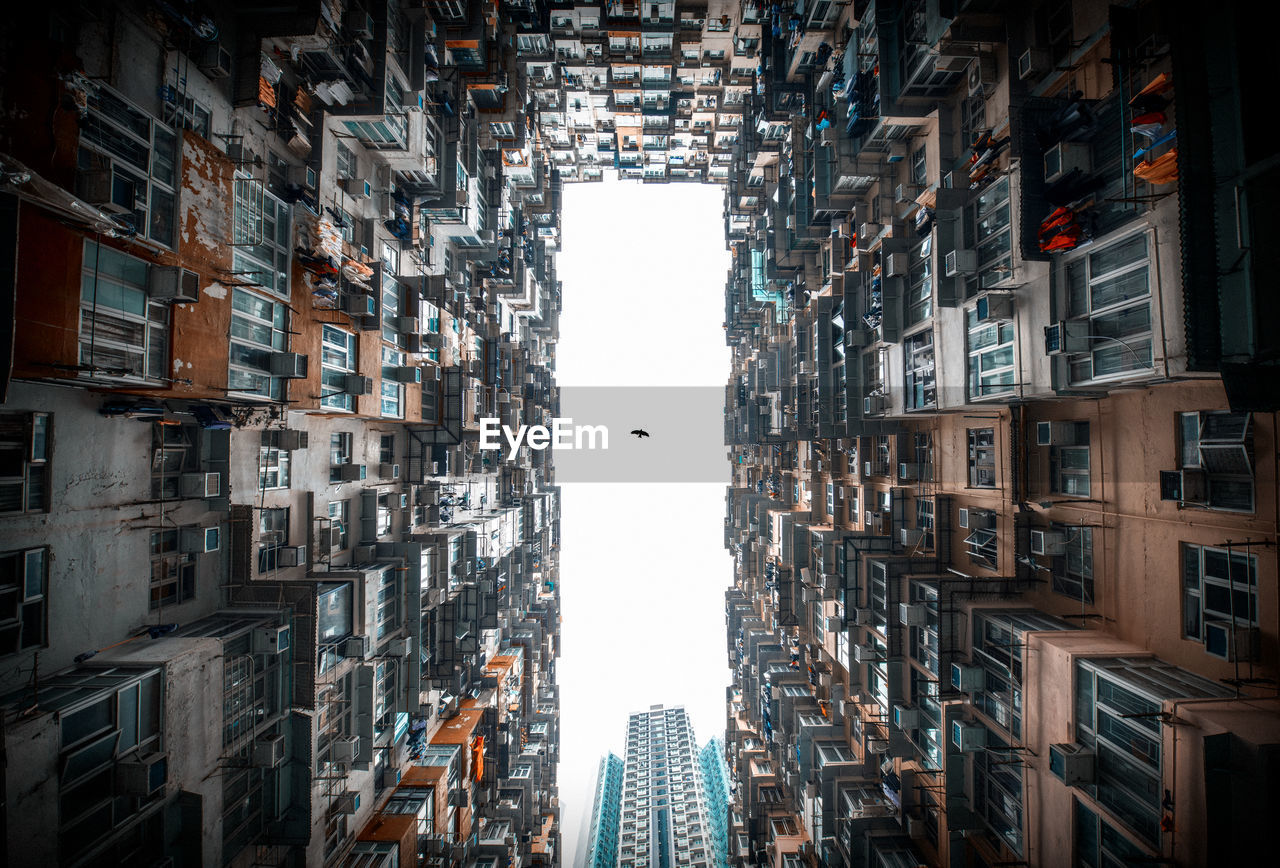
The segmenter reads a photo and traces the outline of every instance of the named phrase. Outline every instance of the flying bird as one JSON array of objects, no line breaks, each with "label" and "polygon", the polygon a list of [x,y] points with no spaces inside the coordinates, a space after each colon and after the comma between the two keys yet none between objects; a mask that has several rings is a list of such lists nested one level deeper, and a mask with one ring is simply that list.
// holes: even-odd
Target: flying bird
[{"label": "flying bird", "polygon": [[629,433],[639,438],[647,437],[651,436],[648,432],[642,429],[632,429]]}]

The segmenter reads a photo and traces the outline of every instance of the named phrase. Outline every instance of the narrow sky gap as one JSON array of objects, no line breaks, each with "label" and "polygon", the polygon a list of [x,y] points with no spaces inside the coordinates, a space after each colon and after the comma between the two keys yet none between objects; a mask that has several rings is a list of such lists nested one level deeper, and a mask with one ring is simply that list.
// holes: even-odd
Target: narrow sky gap
[{"label": "narrow sky gap", "polygon": [[[598,761],[607,751],[622,753],[627,714],[660,703],[688,708],[699,744],[724,731],[724,690],[730,679],[724,652],[724,590],[731,579],[732,560],[723,548],[724,483],[646,484],[572,482],[564,485],[562,509],[562,655],[559,663],[562,733],[559,777],[565,866],[578,864],[582,832],[590,813]],[[564,197],[562,252],[558,260],[564,302],[556,374],[561,387],[723,386],[731,358],[723,338],[723,286],[729,262],[723,239],[723,191],[716,186],[650,185],[607,180],[600,184],[567,187]],[[669,437],[674,429],[686,444],[701,438],[723,441],[722,427],[690,430],[677,419],[637,418],[633,424]]]}]

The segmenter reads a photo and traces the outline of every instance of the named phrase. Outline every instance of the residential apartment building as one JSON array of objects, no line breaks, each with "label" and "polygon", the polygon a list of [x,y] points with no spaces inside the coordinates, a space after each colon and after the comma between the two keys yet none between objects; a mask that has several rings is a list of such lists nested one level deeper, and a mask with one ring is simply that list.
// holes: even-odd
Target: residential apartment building
[{"label": "residential apartment building", "polygon": [[[605,177],[723,184],[729,250],[725,326],[733,357],[724,430],[732,467],[724,537],[736,566],[727,600],[726,835],[728,864],[1198,864],[1251,857],[1267,840],[1277,713],[1275,336],[1267,205],[1276,175],[1257,93],[1272,23],[1258,11],[1053,0],[1024,4],[862,0],[849,3],[314,0],[296,4],[34,4],[7,19],[0,137],[4,377],[0,379],[0,676],[5,852],[11,864],[534,865],[558,862],[559,495],[550,454],[526,447],[510,462],[480,452],[479,419],[540,425],[555,415],[562,184]],[[673,802],[677,781],[712,777],[677,709],[632,722],[619,796],[667,825],[618,824],[620,856],[716,862],[718,800]]]},{"label": "residential apartment building", "polygon": [[[1155,4],[870,2],[774,6],[761,38],[762,67],[726,188],[726,233],[734,257],[726,288],[726,339],[734,354],[724,430],[733,476],[726,498],[725,546],[735,555],[735,584],[726,597],[729,661],[734,670],[724,741],[734,790],[730,858],[745,865],[1099,865],[1151,860],[1191,866],[1266,852],[1266,760],[1280,739],[1274,591],[1262,577],[1277,573],[1274,358],[1262,329],[1268,304],[1247,218],[1273,171],[1256,165],[1247,125],[1226,114],[1248,97],[1247,71],[1222,68],[1220,57],[1253,57],[1234,11],[1201,32],[1188,10]],[[1241,201],[1221,198],[1233,183]]]},{"label": "residential apartment building", "polygon": [[601,759],[597,778],[593,808],[587,831],[585,864],[591,868],[611,868],[617,864],[618,835],[622,800],[621,793],[624,766],[622,758],[610,753]]},{"label": "residential apartment building", "polygon": [[[712,866],[723,864],[723,850],[717,848],[715,811],[722,817],[725,803],[722,778],[717,791],[708,795],[703,767],[705,749],[716,750],[712,741],[701,751],[697,748],[688,714],[681,705],[667,708],[657,704],[646,711],[629,715],[625,756],[619,769],[612,753],[602,760],[588,840],[588,865],[645,866],[673,865]],[[611,837],[615,843],[612,849],[608,846]]]},{"label": "residential apartment building", "polygon": [[121,865],[550,865],[558,863],[559,492],[550,455],[526,448],[509,461],[478,449],[478,419],[543,424],[558,411],[554,369],[560,300],[556,269],[560,175],[537,127],[513,38],[545,5],[321,0],[299,4],[51,4],[15,11],[4,27],[4,122],[0,131],[7,316],[0,424],[5,461],[0,529],[4,826],[7,864]]}]

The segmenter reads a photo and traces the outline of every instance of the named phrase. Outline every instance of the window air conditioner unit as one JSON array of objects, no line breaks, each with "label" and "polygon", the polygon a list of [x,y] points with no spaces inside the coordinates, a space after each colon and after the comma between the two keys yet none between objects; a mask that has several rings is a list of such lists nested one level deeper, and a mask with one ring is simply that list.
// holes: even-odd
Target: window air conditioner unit
[{"label": "window air conditioner unit", "polygon": [[361,9],[352,9],[347,12],[344,21],[348,34],[355,39],[372,39],[374,34],[374,21],[371,15]]},{"label": "window air conditioner unit", "polygon": [[167,753],[141,754],[116,764],[116,789],[118,794],[142,798],[149,798],[163,792],[167,779]]},{"label": "window air conditioner unit", "polygon": [[951,666],[951,685],[953,689],[966,692],[985,689],[985,671],[981,666],[965,665],[954,662]]},{"label": "window air conditioner unit", "polygon": [[356,546],[353,553],[353,562],[357,565],[363,565],[373,563],[376,557],[376,547],[372,545],[364,545],[360,546]]},{"label": "window air conditioner unit", "polygon": [[308,357],[303,354],[287,352],[271,353],[270,360],[270,369],[272,374],[289,379],[302,379],[307,377],[308,363]]},{"label": "window air conditioner unit", "polygon": [[199,285],[199,276],[196,272],[176,266],[170,267],[152,266],[148,269],[147,282],[147,290],[149,298],[177,303],[190,303],[200,301]]},{"label": "window air conditioner unit", "polygon": [[389,378],[397,382],[404,383],[420,383],[422,380],[422,373],[421,368],[414,366],[403,366],[391,368]]},{"label": "window air conditioner unit", "polygon": [[365,479],[367,472],[367,466],[364,464],[347,463],[340,466],[339,477],[344,481],[356,481]]},{"label": "window air conditioner unit", "polygon": [[925,626],[927,618],[927,608],[926,604],[920,603],[899,603],[899,620],[901,624],[908,626]]},{"label": "window air conditioner unit", "polygon": [[350,658],[363,659],[369,656],[370,648],[369,639],[367,635],[357,635],[348,637],[341,642],[341,655],[345,658]]},{"label": "window air conditioner unit", "polygon": [[860,247],[864,244],[869,245],[871,241],[878,237],[882,228],[880,224],[869,222],[862,222],[859,227],[858,237]]},{"label": "window air conditioner unit", "polygon": [[857,625],[871,625],[873,617],[873,610],[869,608],[855,607],[851,612],[850,623]]},{"label": "window air conditioner unit", "polygon": [[372,394],[373,384],[373,378],[368,376],[353,374],[347,374],[344,380],[344,393],[352,395],[368,395]]},{"label": "window air conditioner unit", "polygon": [[1044,327],[1045,343],[1045,355],[1053,355],[1087,352],[1089,349],[1088,322],[1059,321],[1052,325]]},{"label": "window air conditioner unit", "polygon": [[1030,550],[1033,555],[1056,555],[1061,554],[1065,551],[1066,541],[1066,536],[1065,532],[1053,530],[1042,530],[1032,529],[1030,533]]},{"label": "window air conditioner unit", "polygon": [[136,183],[124,175],[116,175],[111,158],[93,154],[90,158],[90,167],[82,170],[77,174],[76,185],[77,195],[93,206],[106,213],[117,215],[126,215],[133,214],[136,203]]},{"label": "window air conditioner unit", "polygon": [[1049,771],[1067,786],[1074,787],[1091,784],[1095,781],[1096,757],[1094,750],[1072,743],[1070,744],[1050,744],[1049,749]]},{"label": "window air conditioner unit", "polygon": [[400,316],[395,318],[395,324],[397,331],[404,333],[413,334],[420,332],[421,328],[421,322],[419,317],[413,316]]},{"label": "window air conditioner unit", "polygon": [[996,321],[1003,321],[1011,319],[1013,314],[1013,297],[1005,294],[993,294],[989,293],[978,298],[976,304],[976,317],[978,322],[982,323]]},{"label": "window air conditioner unit", "polygon": [[184,497],[193,498],[208,498],[217,497],[221,492],[220,473],[185,473],[181,475],[180,482],[181,490]]},{"label": "window air conditioner unit", "polygon": [[412,653],[413,641],[411,637],[392,639],[387,646],[387,654],[391,656],[400,657],[408,656]]},{"label": "window air conditioner unit", "polygon": [[421,334],[407,333],[403,335],[404,339],[404,348],[407,353],[418,354],[425,352],[427,348]]},{"label": "window air conditioner unit", "polygon": [[987,731],[985,727],[979,724],[961,720],[954,720],[951,727],[951,741],[963,753],[975,752],[986,747]]},{"label": "window air conditioner unit", "polygon": [[377,316],[377,302],[374,296],[361,292],[353,292],[342,295],[342,310],[349,314],[367,316]]},{"label": "window air conditioner unit", "polygon": [[332,754],[334,761],[348,763],[354,762],[359,753],[359,739],[356,735],[336,738],[332,743]]},{"label": "window air conditioner unit", "polygon": [[867,663],[874,663],[876,657],[875,646],[870,644],[855,644],[852,648],[853,657],[855,662],[860,664]]},{"label": "window air conditioner unit", "polygon": [[1189,469],[1169,471],[1161,471],[1159,478],[1161,499],[1186,503],[1205,503],[1207,499],[1207,478],[1204,470]]},{"label": "window air conditioner unit", "polygon": [[289,649],[291,636],[289,625],[272,625],[258,627],[253,630],[251,646],[253,653],[266,654],[279,654]]},{"label": "window air conditioner unit", "polygon": [[903,253],[892,253],[885,258],[886,266],[886,274],[891,277],[898,276],[906,277],[908,269],[908,263],[907,254]]},{"label": "window air conditioner unit", "polygon": [[903,204],[914,201],[914,189],[911,185],[903,184],[896,185],[895,195],[895,199],[897,203]]},{"label": "window air conditioner unit", "polygon": [[381,464],[379,469],[381,478],[394,480],[400,478],[401,468],[399,464],[391,464]]},{"label": "window air conditioner unit", "polygon": [[845,332],[845,343],[847,347],[855,348],[859,348],[867,346],[871,344],[874,338],[874,332],[869,329],[850,329]]},{"label": "window air conditioner unit", "polygon": [[359,791],[349,790],[343,792],[337,796],[334,802],[334,808],[336,812],[349,815],[357,813],[361,804],[361,797]]},{"label": "window air conditioner unit", "polygon": [[863,409],[864,415],[869,415],[882,413],[885,408],[883,396],[868,396],[864,398],[864,405]]},{"label": "window air conditioner unit", "polygon": [[901,545],[914,547],[918,545],[922,542],[924,535],[924,530],[917,528],[900,528],[900,539]]},{"label": "window air conditioner unit", "polygon": [[1041,421],[1036,423],[1037,441],[1037,446],[1048,446],[1077,445],[1076,423],[1069,421],[1054,422],[1050,421]]},{"label": "window air conditioner unit", "polygon": [[913,462],[900,462],[898,466],[898,475],[901,480],[916,480],[920,478],[920,464]]},{"label": "window air conditioner unit", "polygon": [[893,723],[896,728],[905,732],[913,729],[918,728],[920,719],[919,709],[910,706],[895,704],[893,707]]},{"label": "window air conditioner unit", "polygon": [[1206,653],[1231,662],[1242,662],[1256,660],[1258,656],[1259,636],[1259,628],[1250,626],[1234,625],[1227,621],[1206,621],[1204,625],[1204,644]]},{"label": "window air conditioner unit", "polygon": [[345,192],[354,199],[366,199],[371,198],[373,190],[372,186],[369,181],[358,178],[347,178],[339,180],[340,185]]},{"label": "window air conditioner unit", "polygon": [[283,764],[285,756],[285,739],[282,734],[272,737],[260,739],[254,743],[252,758],[253,766],[260,768],[276,768]]},{"label": "window air conditioner unit", "polygon": [[213,42],[202,46],[195,58],[197,66],[208,78],[215,79],[228,78],[231,73],[232,58],[230,52],[219,43]]},{"label": "window air conditioner unit", "polygon": [[286,567],[306,566],[306,545],[300,545],[298,546],[283,546],[276,549],[277,562],[279,566]]},{"label": "window air conditioner unit", "polygon": [[958,508],[958,514],[957,523],[960,528],[967,529],[969,528],[969,508]]},{"label": "window air conditioner unit", "polygon": [[306,165],[298,166],[291,165],[287,168],[286,175],[288,184],[298,187],[310,187],[314,186],[311,169]]},{"label": "window air conditioner unit", "polygon": [[1052,61],[1048,51],[1033,48],[1025,51],[1019,56],[1017,63],[1017,73],[1020,80],[1038,79],[1051,69]]},{"label": "window air conditioner unit", "polygon": [[1046,151],[1044,158],[1045,183],[1052,184],[1064,177],[1075,169],[1079,169],[1082,174],[1089,174],[1091,170],[1090,144],[1077,142],[1060,142]]},{"label": "window air conditioner unit", "polygon": [[979,55],[969,67],[968,80],[968,95],[972,97],[984,95],[987,88],[995,85],[997,78],[997,69],[994,56],[989,55]]},{"label": "window air conditioner unit", "polygon": [[966,275],[975,273],[977,269],[977,254],[975,250],[956,249],[946,253],[944,259],[944,266],[945,276],[952,277],[959,275]]},{"label": "window air conditioner unit", "polygon": [[216,552],[220,550],[220,526],[201,527],[197,526],[182,527],[180,534],[181,548],[183,552],[193,554],[200,554]]}]

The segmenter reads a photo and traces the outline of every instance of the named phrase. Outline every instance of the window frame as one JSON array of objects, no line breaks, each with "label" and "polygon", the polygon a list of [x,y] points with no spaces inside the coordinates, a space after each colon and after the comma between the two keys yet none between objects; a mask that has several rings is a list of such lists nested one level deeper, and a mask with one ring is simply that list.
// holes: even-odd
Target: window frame
[{"label": "window frame", "polygon": [[0,509],[0,515],[17,515],[49,512],[51,505],[51,483],[52,476],[50,455],[53,445],[53,433],[52,414],[44,412],[0,412],[0,455],[10,455],[11,475],[0,477],[0,486],[17,490],[18,509]]},{"label": "window frame", "polygon": [[[0,637],[7,637],[0,641],[0,658],[48,646],[48,619],[50,550],[48,546],[36,546],[0,553],[0,564],[13,560],[13,582],[0,581],[0,611],[9,609],[4,599],[12,594],[12,616],[0,616]],[[39,552],[37,587],[32,589],[32,556]],[[26,633],[33,627],[38,627],[38,636],[35,642]],[[9,647],[8,636],[13,636],[12,648]],[[28,615],[28,609],[36,614]]]},{"label": "window frame", "polygon": [[[1088,247],[1085,252],[1065,262],[1061,273],[1068,320],[1087,323],[1090,349],[1083,353],[1072,353],[1067,356],[1068,380],[1073,384],[1112,382],[1152,373],[1155,367],[1155,340],[1152,304],[1157,290],[1158,271],[1152,267],[1153,244],[1149,231],[1143,230],[1120,237],[1100,248]],[[1095,306],[1095,287],[1108,284],[1119,286],[1118,282],[1140,272],[1145,272],[1145,289],[1141,294],[1131,295]],[[1141,308],[1146,310],[1146,329],[1112,336],[1100,329],[1100,323],[1106,319],[1125,315]],[[1143,253],[1141,257],[1111,268],[1098,274],[1094,273],[1094,261],[1108,254],[1113,254],[1137,240],[1142,240]],[[1099,376],[1097,372],[1099,355],[1118,349],[1122,360],[1129,356],[1137,363],[1141,359],[1135,346],[1146,341],[1146,362],[1133,367],[1121,367]],[[1073,286],[1078,268],[1082,270],[1081,294],[1077,297]],[[1081,376],[1086,364],[1088,376]]]},{"label": "window frame", "polygon": [[[169,384],[171,314],[169,305],[150,298],[148,285],[152,263],[85,237],[82,248],[81,289],[78,313],[78,363],[89,367],[77,375],[82,379],[129,383]],[[112,373],[112,366],[97,370],[97,352],[115,350],[130,364],[129,374]],[[111,325],[113,319],[122,325],[118,330],[141,329],[140,340],[120,339],[101,332]],[[141,298],[141,313],[110,303],[110,299],[117,294],[122,305],[129,298]],[[126,274],[140,271],[139,277],[131,280]],[[114,267],[109,263],[113,258],[118,262]]]}]

